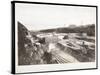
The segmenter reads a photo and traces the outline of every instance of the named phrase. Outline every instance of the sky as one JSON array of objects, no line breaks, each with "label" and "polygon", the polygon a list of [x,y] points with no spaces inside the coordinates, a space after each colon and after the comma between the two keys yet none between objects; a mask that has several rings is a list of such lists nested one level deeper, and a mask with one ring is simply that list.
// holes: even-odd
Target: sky
[{"label": "sky", "polygon": [[73,24],[78,26],[81,25],[92,24],[96,24],[96,8],[94,7],[87,7],[71,6],[67,6],[53,5],[37,4],[28,4],[20,3],[16,3],[15,8],[15,18],[17,23],[18,21],[25,25],[27,28],[27,29],[35,31],[36,30],[48,29],[62,27],[68,27],[68,26]]}]

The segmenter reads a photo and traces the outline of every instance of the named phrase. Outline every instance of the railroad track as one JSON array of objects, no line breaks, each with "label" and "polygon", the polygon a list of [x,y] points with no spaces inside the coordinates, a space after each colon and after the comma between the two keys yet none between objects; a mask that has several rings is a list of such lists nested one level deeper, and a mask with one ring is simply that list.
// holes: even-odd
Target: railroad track
[{"label": "railroad track", "polygon": [[52,57],[56,60],[58,64],[70,63],[71,62],[62,57],[58,54],[53,54]]}]

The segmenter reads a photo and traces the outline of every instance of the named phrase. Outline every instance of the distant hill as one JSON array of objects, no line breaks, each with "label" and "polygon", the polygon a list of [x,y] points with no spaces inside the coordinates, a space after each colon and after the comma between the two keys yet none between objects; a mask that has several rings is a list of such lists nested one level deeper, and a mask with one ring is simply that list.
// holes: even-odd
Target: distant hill
[{"label": "distant hill", "polygon": [[44,32],[47,33],[56,31],[58,33],[87,33],[87,35],[91,36],[95,36],[95,24],[91,24],[89,25],[76,27],[71,28],[73,27],[68,27],[58,28],[52,29],[40,30],[40,32]]}]

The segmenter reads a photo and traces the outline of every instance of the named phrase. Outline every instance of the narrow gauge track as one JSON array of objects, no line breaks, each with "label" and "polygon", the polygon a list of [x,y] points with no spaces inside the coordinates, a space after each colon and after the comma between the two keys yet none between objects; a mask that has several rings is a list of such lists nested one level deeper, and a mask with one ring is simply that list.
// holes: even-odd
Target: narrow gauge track
[{"label": "narrow gauge track", "polygon": [[69,63],[70,61],[67,60],[59,55],[56,55],[56,54],[52,56],[57,62],[59,64]]}]

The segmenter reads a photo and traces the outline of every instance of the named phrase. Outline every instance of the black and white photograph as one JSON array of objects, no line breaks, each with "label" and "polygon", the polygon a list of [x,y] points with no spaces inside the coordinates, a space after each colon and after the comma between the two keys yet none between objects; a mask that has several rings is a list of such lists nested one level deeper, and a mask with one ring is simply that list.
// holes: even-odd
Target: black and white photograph
[{"label": "black and white photograph", "polygon": [[[75,69],[76,66],[78,69],[89,68],[96,68],[96,23],[96,6],[88,6],[66,5],[62,5],[46,4],[30,3],[32,4],[24,3],[15,3],[15,44],[16,42],[15,55],[16,61],[15,61],[17,66],[21,67],[23,66],[27,68],[27,66],[35,66],[50,65],[54,67],[54,65],[66,65],[70,64],[71,66],[71,64],[75,66],[74,68],[70,66],[72,68],[68,68],[66,69],[66,66],[64,67],[65,69],[62,70],[74,69]],[[82,67],[77,66],[77,64],[85,64],[87,63],[89,64],[94,63],[94,65],[90,67],[87,67],[87,65],[83,65],[84,67],[80,66]],[[42,70],[45,71],[50,71],[48,70]],[[60,69],[56,69],[54,70],[58,70]]]}]

